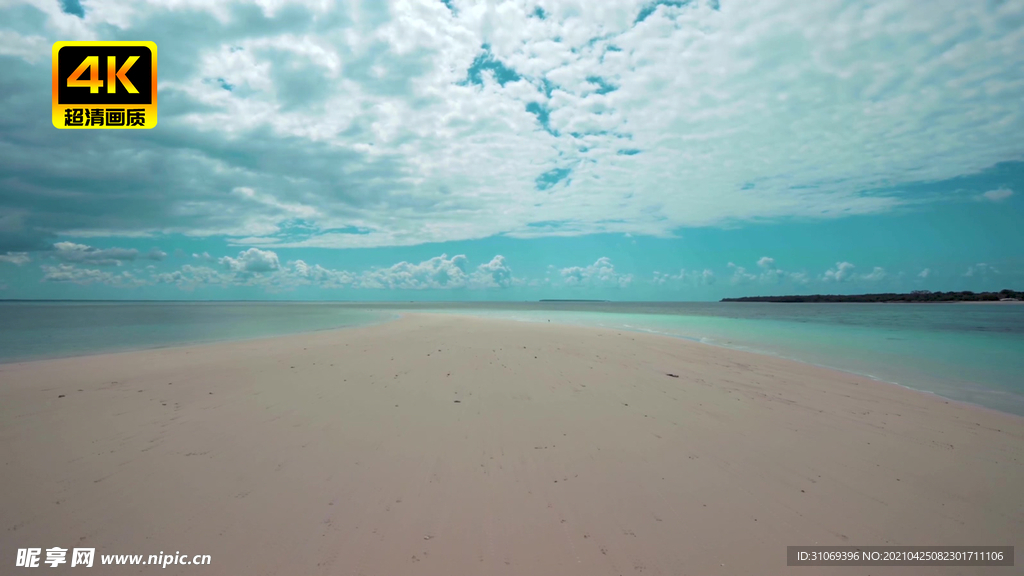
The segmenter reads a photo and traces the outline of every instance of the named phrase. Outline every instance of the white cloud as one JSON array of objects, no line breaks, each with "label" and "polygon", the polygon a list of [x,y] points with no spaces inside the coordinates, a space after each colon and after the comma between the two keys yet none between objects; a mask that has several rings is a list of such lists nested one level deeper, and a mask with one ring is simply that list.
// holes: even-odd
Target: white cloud
[{"label": "white cloud", "polygon": [[504,256],[496,255],[491,261],[486,264],[480,265],[471,278],[471,284],[482,287],[493,288],[506,288],[512,285],[514,280],[513,274],[511,269],[505,262]]},{"label": "white cloud", "polygon": [[1000,274],[1000,272],[992,266],[985,263],[980,263],[969,266],[965,273],[962,275],[965,277],[986,276],[991,274],[994,275]]},{"label": "white cloud", "polygon": [[224,286],[235,283],[235,277],[205,266],[184,265],[180,270],[152,275],[151,280],[152,284],[173,284],[184,290],[192,290],[200,286],[214,285]]},{"label": "white cloud", "polygon": [[763,255],[756,263],[761,272],[759,273],[748,272],[746,268],[732,262],[728,262],[728,268],[734,271],[731,281],[734,285],[755,282],[766,284],[776,284],[785,281],[804,285],[808,281],[806,273],[787,271],[778,267],[774,258]]},{"label": "white cloud", "polygon": [[364,288],[393,289],[418,289],[463,287],[467,279],[467,258],[463,255],[457,255],[450,258],[444,254],[416,264],[403,261],[386,268],[376,269],[365,272],[360,276],[358,286]]},{"label": "white cloud", "polygon": [[827,270],[823,275],[822,280],[828,282],[844,282],[852,279],[856,276],[853,272],[855,265],[849,262],[842,261],[837,263],[835,268]]},{"label": "white cloud", "polygon": [[1005,187],[1000,188],[987,191],[980,195],[980,199],[996,202],[1000,202],[1009,198],[1014,194],[1013,190]]},{"label": "white cloud", "polygon": [[852,281],[873,282],[879,282],[890,276],[883,267],[874,266],[871,272],[862,274],[858,274],[853,270],[857,267],[850,262],[842,261],[837,263],[835,267],[826,271],[821,277],[821,280],[825,282],[848,282]]},{"label": "white cloud", "polygon": [[31,259],[27,253],[21,252],[9,252],[5,254],[0,254],[0,262],[11,263],[19,266],[31,261]]},{"label": "white cloud", "polygon": [[[269,289],[282,290],[305,286],[334,289],[399,289],[403,290],[507,288],[518,283],[503,255],[496,255],[487,263],[471,268],[465,255],[449,257],[445,254],[418,263],[400,262],[385,268],[375,268],[358,272],[328,268],[301,260],[289,261],[283,266],[276,251],[251,248],[239,253],[237,258],[223,257],[216,260],[225,268],[222,272],[209,267],[186,265],[177,271],[152,275],[153,283],[172,284],[190,290],[202,285],[220,285],[262,286]],[[198,259],[213,260],[212,256]]]},{"label": "white cloud", "polygon": [[149,260],[162,261],[167,257],[167,253],[163,251],[158,248],[154,247],[144,256]]},{"label": "white cloud", "polygon": [[232,258],[227,256],[217,259],[219,263],[234,272],[250,272],[254,273],[269,272],[280,268],[279,258],[275,252],[267,250],[261,250],[257,248],[250,248],[239,253],[237,258]]},{"label": "white cloud", "polygon": [[633,274],[619,274],[608,257],[600,257],[595,263],[585,267],[576,266],[563,268],[559,271],[564,285],[572,287],[615,287],[624,288],[629,286],[633,280]]},{"label": "white cloud", "polygon": [[291,275],[300,284],[316,285],[325,288],[342,288],[352,286],[358,277],[350,272],[328,269],[318,265],[308,265],[303,259],[288,263]]},{"label": "white cloud", "polygon": [[677,282],[697,286],[706,286],[713,285],[716,281],[716,275],[711,269],[695,270],[691,270],[681,269],[678,273],[672,274],[655,271],[652,283],[656,285],[665,285],[671,282]]},{"label": "white cloud", "polygon": [[787,277],[788,273],[776,267],[774,258],[764,256],[758,260],[757,265],[762,271],[760,275],[760,279],[767,282],[778,282]]},{"label": "white cloud", "polygon": [[51,44],[44,37],[36,35],[30,36],[24,36],[15,31],[8,29],[0,29],[0,55],[20,57],[30,62],[35,62],[48,57]]},{"label": "white cloud", "polygon": [[[245,246],[394,246],[505,235],[516,237],[617,233],[666,237],[683,227],[782,217],[828,218],[879,212],[926,200],[897,191],[903,184],[950,179],[1021,158],[1019,101],[1024,85],[1024,34],[1011,25],[1024,15],[1024,2],[963,2],[935,5],[917,0],[845,3],[742,0],[663,6],[635,25],[647,2],[608,0],[595,7],[572,0],[544,0],[545,21],[530,17],[534,5],[514,0],[463,4],[453,15],[441,2],[357,3],[262,1],[258,6],[274,23],[245,30],[246,12],[230,1],[107,0],[87,3],[85,20],[61,12],[56,2],[37,2],[46,22],[17,21],[19,28],[0,38],[0,52],[36,60],[36,68],[9,83],[10,103],[0,113],[21,146],[0,153],[0,172],[17,172],[25,190],[17,204],[31,207],[33,219],[67,230],[118,235],[181,233],[196,236],[229,235]],[[112,28],[127,37],[144,36],[158,25],[167,31],[166,49],[196,66],[161,67],[163,88],[176,94],[176,103],[150,142],[111,133],[80,159],[67,138],[26,138],[37,131],[33,106],[49,90],[36,80],[48,64],[34,47],[67,38],[100,38]],[[67,193],[59,184],[73,178],[83,184],[75,191],[78,214],[57,211],[52,199]],[[110,203],[110,189],[135,189],[134,202]],[[473,61],[488,62],[479,83],[466,82]],[[316,14],[318,26],[310,25],[288,6]]]},{"label": "white cloud", "polygon": [[100,249],[86,245],[69,242],[58,242],[53,245],[54,249],[53,256],[62,262],[83,263],[103,266],[112,265],[120,265],[127,261],[134,261],[140,253],[135,249],[114,248]]},{"label": "white cloud", "polygon": [[359,274],[353,282],[353,286],[359,288],[384,289],[410,289],[414,290],[452,288],[506,288],[513,285],[514,278],[502,255],[496,255],[492,260],[471,270],[465,255],[457,255],[450,258],[445,254],[441,255],[416,264],[402,261],[388,268],[373,269]]},{"label": "white cloud", "polygon": [[200,253],[202,254],[194,253],[192,255],[193,258],[204,262],[212,262],[217,260],[207,252]]},{"label": "white cloud", "polygon": [[791,281],[800,284],[807,284],[810,280],[806,272],[788,272],[788,277]]},{"label": "white cloud", "polygon": [[[556,288],[624,288],[633,285],[633,274],[619,272],[609,257],[600,257],[591,265],[559,268],[549,264],[543,278],[516,277],[503,254],[496,255],[486,262],[473,267],[465,255],[448,256],[444,254],[416,263],[404,261],[389,266],[359,270],[334,269],[299,259],[282,263],[276,251],[250,248],[238,253],[237,257],[215,258],[206,253],[192,255],[198,260],[219,262],[220,268],[188,264],[169,272],[158,272],[158,267],[151,264],[142,269],[116,273],[64,264],[57,266],[43,265],[43,281],[88,284],[98,283],[121,287],[169,284],[188,291],[207,286],[246,286],[277,292],[304,287],[362,290],[474,290],[551,287]],[[756,261],[756,269],[751,271],[732,262],[728,262],[729,280],[734,284],[772,284],[807,285],[812,279],[807,273],[781,270],[773,257],[765,256]],[[863,274],[858,274],[852,262],[840,261],[817,279],[823,282],[880,282],[903,276],[903,272],[893,274],[878,266]],[[682,269],[675,273],[653,272],[651,284],[659,287],[686,286],[697,287],[715,285],[718,276],[713,269]],[[984,262],[969,267],[964,277],[998,274],[998,270]],[[931,268],[925,268],[916,275],[923,280],[931,276]]]},{"label": "white cloud", "polygon": [[740,284],[752,282],[758,279],[758,275],[747,272],[746,267],[739,266],[732,262],[729,262],[727,266],[729,269],[733,270],[733,275],[731,281],[734,284]]},{"label": "white cloud", "polygon": [[45,282],[68,283],[87,285],[96,283],[116,287],[128,288],[145,285],[146,282],[137,278],[130,271],[124,271],[118,274],[107,271],[92,269],[83,269],[70,264],[60,264],[56,266],[43,265],[41,268],[44,273],[41,281]]},{"label": "white cloud", "polygon": [[859,278],[865,281],[875,282],[880,281],[887,277],[887,274],[884,268],[875,266],[871,272],[863,275]]}]

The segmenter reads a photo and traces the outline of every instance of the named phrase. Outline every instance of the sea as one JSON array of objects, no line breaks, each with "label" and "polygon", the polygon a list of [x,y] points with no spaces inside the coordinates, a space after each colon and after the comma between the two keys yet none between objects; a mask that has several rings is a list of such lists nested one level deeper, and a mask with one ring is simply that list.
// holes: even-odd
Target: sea
[{"label": "sea", "polygon": [[310,302],[17,302],[0,302],[0,363],[272,336],[362,326],[391,321],[405,311],[453,313],[530,322],[549,322],[651,333],[786,358],[845,371],[1001,411],[1024,415],[1024,305],[978,304],[761,303],[675,302]]}]

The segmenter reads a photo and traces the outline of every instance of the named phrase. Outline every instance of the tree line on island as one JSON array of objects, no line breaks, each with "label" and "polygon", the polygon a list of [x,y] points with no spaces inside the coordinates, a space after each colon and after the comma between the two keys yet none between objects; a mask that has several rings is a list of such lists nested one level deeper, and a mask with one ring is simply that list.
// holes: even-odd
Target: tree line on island
[{"label": "tree line on island", "polygon": [[907,293],[886,293],[851,295],[837,295],[827,294],[743,297],[739,298],[723,298],[720,302],[774,302],[789,303],[812,302],[865,302],[882,303],[979,302],[1014,301],[1024,300],[1024,292],[1005,289],[999,292],[974,292],[970,291],[948,292],[934,292],[926,290],[918,290]]}]

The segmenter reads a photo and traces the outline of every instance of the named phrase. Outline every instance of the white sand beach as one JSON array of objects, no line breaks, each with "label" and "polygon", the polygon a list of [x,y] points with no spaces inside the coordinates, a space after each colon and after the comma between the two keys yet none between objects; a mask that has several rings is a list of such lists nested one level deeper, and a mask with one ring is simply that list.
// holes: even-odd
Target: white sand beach
[{"label": "white sand beach", "polygon": [[[599,329],[411,313],[397,321],[377,326],[246,341],[0,365],[0,556],[13,573],[15,550],[27,547],[96,547],[96,554],[210,554],[211,566],[93,566],[92,574],[466,575],[961,574],[1020,574],[1018,568],[787,568],[788,545],[1015,545],[1024,554],[1024,419],[818,367],[664,337]],[[79,573],[66,565],[44,573]]]}]

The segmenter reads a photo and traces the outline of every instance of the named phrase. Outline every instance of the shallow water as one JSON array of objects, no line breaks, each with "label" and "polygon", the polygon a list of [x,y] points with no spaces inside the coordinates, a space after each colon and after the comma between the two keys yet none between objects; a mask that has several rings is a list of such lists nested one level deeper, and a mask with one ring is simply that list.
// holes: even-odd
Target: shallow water
[{"label": "shallow water", "polygon": [[371,324],[394,318],[396,313],[317,303],[197,302],[2,302],[0,306],[0,362],[68,356],[186,344],[246,339]]},{"label": "shallow water", "polygon": [[780,356],[848,371],[1008,412],[1024,414],[1024,305],[924,304],[630,303],[577,302],[471,303],[430,303],[80,302],[0,302],[0,361],[64,356],[202,342],[250,338],[371,324],[386,321],[402,310],[456,313],[538,322],[549,321],[656,333]]},{"label": "shallow water", "polygon": [[467,310],[457,306],[459,312],[530,321],[550,321],[656,333],[784,357],[838,369],[1024,416],[1024,306],[1008,305],[938,304],[815,304],[740,303],[598,304],[588,311],[584,305],[550,306],[548,310],[524,309]]}]

